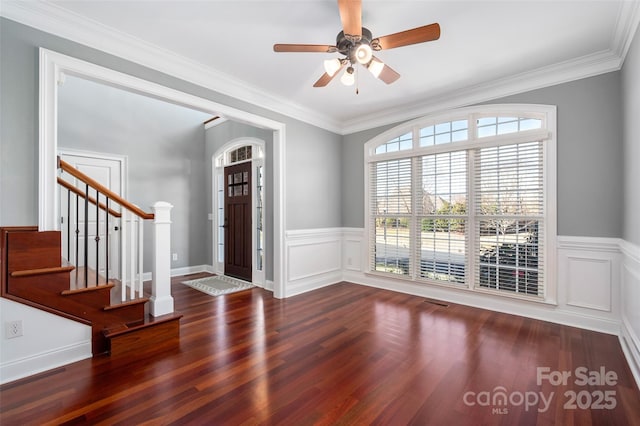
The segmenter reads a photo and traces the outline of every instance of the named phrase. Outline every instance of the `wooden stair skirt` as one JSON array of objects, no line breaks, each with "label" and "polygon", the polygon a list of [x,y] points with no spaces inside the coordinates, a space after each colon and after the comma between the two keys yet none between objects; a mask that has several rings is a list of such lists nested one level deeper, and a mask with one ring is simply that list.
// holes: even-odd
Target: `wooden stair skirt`
[{"label": "wooden stair skirt", "polygon": [[111,293],[114,286],[114,282],[104,282],[94,285],[77,288],[77,282],[71,290],[71,276],[74,266],[65,264],[61,256],[60,231],[46,231],[40,232],[34,227],[2,227],[0,231],[0,248],[1,252],[0,273],[1,296],[6,298],[74,320],[84,323],[92,327],[92,353],[96,355],[108,352],[119,355],[167,348],[172,345],[179,346],[179,323],[181,315],[171,314],[156,318],[150,317],[145,311],[146,297],[116,304],[111,303]]},{"label": "wooden stair skirt", "polygon": [[122,324],[105,329],[103,333],[110,344],[110,353],[112,357],[125,355],[144,354],[174,348],[179,346],[179,321],[182,315],[170,314],[154,318],[147,318],[143,323],[138,323]]}]

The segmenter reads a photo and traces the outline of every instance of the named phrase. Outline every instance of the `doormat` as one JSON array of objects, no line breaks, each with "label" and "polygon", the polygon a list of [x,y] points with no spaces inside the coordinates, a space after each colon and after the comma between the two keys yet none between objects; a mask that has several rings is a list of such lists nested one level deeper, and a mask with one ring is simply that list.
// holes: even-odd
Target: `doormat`
[{"label": "doormat", "polygon": [[248,282],[225,276],[213,276],[188,281],[184,281],[181,283],[212,296],[217,296],[246,290],[255,287],[254,285]]}]

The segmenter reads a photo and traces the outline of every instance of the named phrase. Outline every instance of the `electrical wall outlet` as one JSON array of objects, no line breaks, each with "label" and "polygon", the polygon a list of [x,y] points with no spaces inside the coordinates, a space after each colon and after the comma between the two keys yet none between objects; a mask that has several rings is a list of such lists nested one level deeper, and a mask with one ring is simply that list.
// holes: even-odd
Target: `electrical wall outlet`
[{"label": "electrical wall outlet", "polygon": [[14,321],[8,321],[5,323],[6,331],[5,329],[5,334],[7,339],[19,337],[23,335],[23,331],[22,322],[21,320],[18,320]]},{"label": "electrical wall outlet", "polygon": [[173,253],[172,256],[172,261],[177,261],[178,259],[178,255],[177,253]]}]

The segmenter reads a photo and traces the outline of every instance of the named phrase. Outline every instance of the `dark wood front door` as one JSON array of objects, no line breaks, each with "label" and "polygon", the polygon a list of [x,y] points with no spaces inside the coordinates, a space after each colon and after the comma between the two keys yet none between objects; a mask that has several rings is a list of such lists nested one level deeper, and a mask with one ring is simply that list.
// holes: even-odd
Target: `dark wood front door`
[{"label": "dark wood front door", "polygon": [[252,199],[251,188],[251,161],[239,164],[225,167],[224,179],[226,184],[225,197],[225,275],[236,277],[251,282],[252,278],[252,241],[251,234],[252,226],[251,203]]}]

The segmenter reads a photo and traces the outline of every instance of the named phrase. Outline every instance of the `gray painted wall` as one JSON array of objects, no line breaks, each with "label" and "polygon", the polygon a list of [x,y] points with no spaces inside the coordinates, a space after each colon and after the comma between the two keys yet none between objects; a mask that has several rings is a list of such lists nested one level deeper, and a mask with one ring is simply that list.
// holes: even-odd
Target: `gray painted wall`
[{"label": "gray painted wall", "polygon": [[[273,255],[274,251],[273,218],[273,168],[268,166],[273,164],[273,131],[258,128],[245,124],[232,121],[227,121],[205,131],[205,151],[207,195],[207,208],[210,213],[216,213],[211,211],[213,190],[212,185],[212,160],[217,151],[227,143],[239,138],[256,138],[265,141],[265,163],[267,164],[265,178],[265,195],[266,209],[264,219],[266,225],[265,234],[265,246],[266,250],[265,263],[265,275],[267,280],[273,280]],[[207,264],[213,264],[212,239],[212,221],[208,221],[207,226]]]},{"label": "gray painted wall", "polygon": [[342,171],[343,175],[342,190],[342,222],[344,227],[363,228],[364,222],[364,143],[398,124],[392,124],[343,136],[342,155]]},{"label": "gray painted wall", "polygon": [[[105,53],[34,29],[0,17],[0,120],[2,124],[0,145],[0,225],[33,225],[38,223],[38,47],[43,47],[178,90],[285,123],[286,127],[286,229],[309,229],[341,226],[340,185],[340,150],[341,136],[298,121],[266,109],[261,108]],[[310,165],[314,166],[312,171],[305,169]],[[310,189],[319,195],[309,195]]]},{"label": "gray painted wall", "polygon": [[[287,200],[286,209],[288,217],[288,229],[328,228],[342,225],[341,218],[341,190],[342,186],[341,161],[342,136],[317,128],[305,128],[298,123],[293,123],[287,130],[304,136],[294,143],[287,146]],[[305,211],[304,215],[298,214]]]},{"label": "gray painted wall", "polygon": [[[286,229],[307,229],[344,226],[363,227],[363,199],[362,146],[377,132],[365,131],[343,137],[235,99],[101,52],[33,29],[2,18],[0,29],[0,119],[2,124],[0,154],[0,225],[28,225],[37,223],[38,131],[37,116],[38,46],[44,47],[240,109],[286,123]],[[621,78],[619,72],[604,75],[517,95],[493,102],[532,102],[558,105],[558,234],[602,237],[622,237],[623,169]],[[628,205],[638,205],[637,195],[630,194],[630,183],[635,176],[626,176]],[[633,235],[632,240],[639,240],[637,229],[628,218],[625,235]],[[627,68],[634,71],[632,51]],[[635,87],[627,76],[624,87]],[[628,141],[625,148],[631,152]]]},{"label": "gray painted wall", "polygon": [[[126,156],[128,163],[128,200],[150,212],[150,206],[157,201],[166,201],[172,204],[171,252],[178,254],[178,261],[172,261],[171,268],[209,264],[206,254],[206,236],[202,231],[207,225],[207,215],[205,173],[205,136],[203,123],[210,115],[79,78],[68,77],[59,90],[58,141],[59,147]],[[145,226],[145,247],[152,247],[153,239],[151,224]],[[152,252],[146,249],[144,270],[150,273],[152,266]]]},{"label": "gray painted wall", "polygon": [[[558,180],[557,184],[558,200],[558,235],[602,237],[622,237],[622,213],[624,202],[623,189],[623,166],[621,83],[620,72],[616,72],[494,100],[490,103],[529,103],[557,105],[558,115]],[[345,136],[344,163],[353,170],[353,178],[345,181],[345,195],[343,199],[343,223],[347,226],[364,227],[364,205],[362,196],[364,181],[362,166],[364,143],[387,128],[382,128],[377,131],[370,130]]]},{"label": "gray painted wall", "polygon": [[623,238],[627,241],[640,246],[640,209],[640,163],[640,29],[638,29],[629,50],[622,71],[622,92],[624,119],[624,215]]}]

